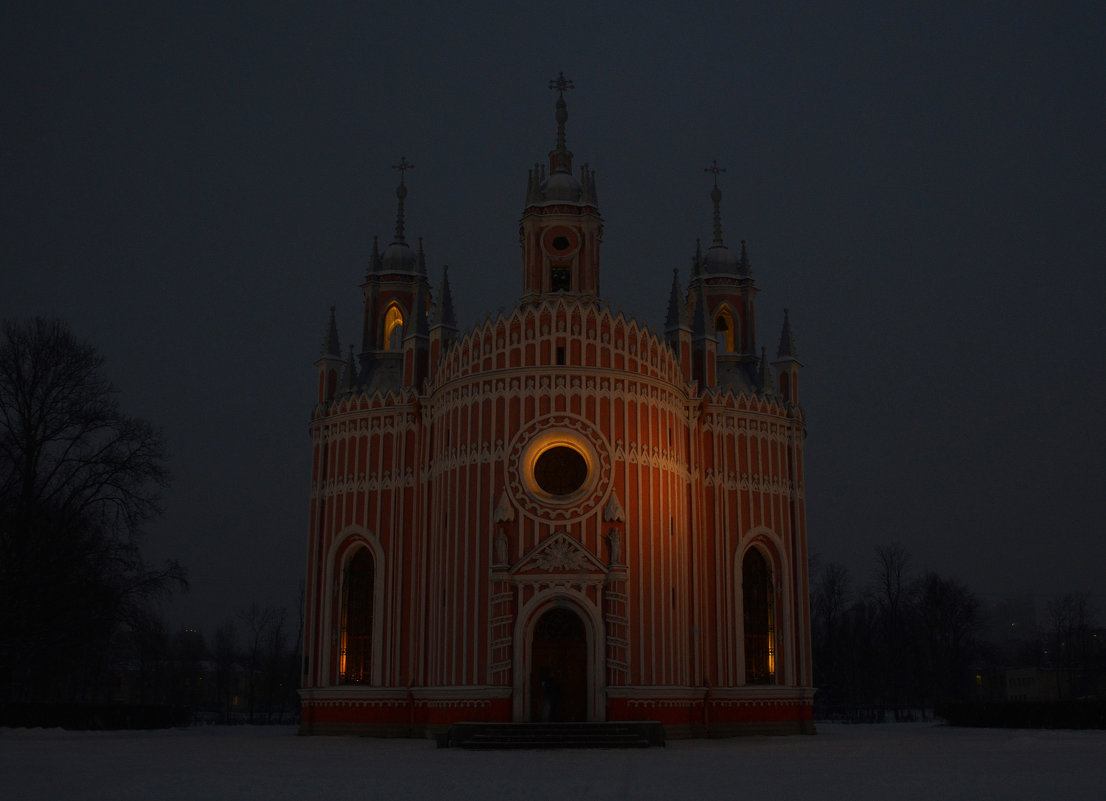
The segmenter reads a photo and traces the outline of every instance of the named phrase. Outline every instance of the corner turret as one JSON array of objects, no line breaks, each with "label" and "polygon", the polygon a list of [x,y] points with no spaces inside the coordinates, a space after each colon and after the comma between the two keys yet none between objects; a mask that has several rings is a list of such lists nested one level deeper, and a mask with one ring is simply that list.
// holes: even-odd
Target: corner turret
[{"label": "corner turret", "polygon": [[713,184],[710,194],[713,210],[713,238],[705,254],[697,241],[692,277],[688,291],[689,304],[695,304],[695,315],[703,314],[704,337],[693,333],[693,346],[696,364],[704,363],[705,351],[701,344],[707,334],[713,338],[715,346],[718,385],[736,391],[755,391],[760,385],[755,330],[754,300],[756,293],[745,243],[742,239],[740,254],[736,254],[724,243],[721,208],[722,192],[718,182],[720,174],[726,172],[714,161],[704,170],[713,175]]},{"label": "corner turret", "polygon": [[320,357],[315,363],[318,373],[317,403],[321,404],[333,399],[339,388],[339,382],[343,365],[340,348],[335,313],[335,307],[332,306],[321,349]]},{"label": "corner turret", "polygon": [[799,361],[789,318],[789,310],[785,309],[779,344],[776,358],[772,364],[776,371],[778,391],[780,395],[787,403],[795,405],[799,404],[798,383],[799,371],[802,365]]},{"label": "corner turret", "polygon": [[[361,351],[358,355],[360,366],[359,382],[369,391],[397,390],[403,386],[413,386],[407,379],[421,381],[426,369],[413,365],[422,365],[426,362],[429,343],[424,318],[420,332],[417,324],[429,301],[429,284],[426,274],[426,258],[420,238],[417,252],[408,243],[406,237],[406,201],[408,190],[405,180],[406,172],[415,168],[404,156],[393,168],[400,172],[400,180],[395,192],[397,200],[394,239],[382,253],[375,237],[368,270],[363,284],[364,310]],[[409,371],[405,365],[409,342],[417,353]]]}]

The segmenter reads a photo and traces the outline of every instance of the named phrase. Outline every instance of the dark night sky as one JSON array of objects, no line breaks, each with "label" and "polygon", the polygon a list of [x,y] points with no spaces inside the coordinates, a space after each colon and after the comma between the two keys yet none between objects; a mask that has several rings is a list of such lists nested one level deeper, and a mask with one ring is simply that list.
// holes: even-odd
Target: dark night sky
[{"label": "dark night sky", "polygon": [[1040,609],[1059,591],[1086,590],[1104,613],[1102,508],[1106,330],[1102,317],[1106,175],[1106,15],[1100,2],[1044,4],[1006,1],[965,4],[858,3],[686,4],[677,10],[648,3],[487,4],[344,4],[273,2],[250,4],[55,3],[6,15],[0,26],[2,78],[0,317],[60,316],[104,354],[126,410],[162,425],[172,453],[166,517],[149,528],[147,554],[185,562],[194,588],[168,609],[174,620],[209,630],[253,601],[287,606],[293,619],[305,548],[309,471],[308,423],[327,309],[336,304],[343,349],[360,326],[358,288],[375,233],[387,244],[394,228],[396,174],[389,166],[408,156],[407,236],[423,238],[433,281],[447,263],[462,327],[515,300],[521,287],[517,233],[527,169],[554,145],[553,101],[546,83],[562,69],[578,88],[569,94],[569,147],[596,170],[604,219],[603,295],[660,330],[674,267],[686,275],[696,238],[711,236],[710,160],[723,165],[723,228],[729,245],[747,239],[757,285],[760,342],[774,352],[784,307],[790,308],[803,368],[810,548],[824,561],[843,561],[865,583],[876,544],[897,542],[913,554],[914,566],[962,579],[987,602],[1032,591]]}]

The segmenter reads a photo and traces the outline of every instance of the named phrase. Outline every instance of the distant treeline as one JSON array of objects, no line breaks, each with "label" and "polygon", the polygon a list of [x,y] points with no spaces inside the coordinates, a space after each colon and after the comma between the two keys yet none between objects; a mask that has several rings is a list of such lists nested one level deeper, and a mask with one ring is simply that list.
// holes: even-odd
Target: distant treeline
[{"label": "distant treeline", "polygon": [[[914,574],[909,554],[899,545],[877,547],[868,582],[857,590],[847,569],[835,563],[812,567],[811,601],[816,713],[819,717],[861,721],[908,720],[942,710],[960,720],[977,719],[1000,703],[1036,703],[1037,709],[1024,711],[1024,719],[1039,720],[1047,704],[1106,697],[1106,637],[1098,626],[1087,594],[1072,593],[1052,599],[1040,621],[1031,613],[1016,622],[991,619],[974,593],[961,582],[930,572]],[[1056,712],[1051,719],[1068,719],[1069,712]],[[1010,721],[1023,713],[1010,712]]]},{"label": "distant treeline", "polygon": [[1014,702],[951,702],[938,705],[936,713],[951,725],[960,726],[1005,728],[1031,728],[1106,729],[1106,700],[1096,699],[1037,702],[1024,701]]},{"label": "distant treeline", "polygon": [[300,659],[298,637],[291,632],[283,610],[252,606],[217,627],[210,641],[196,629],[169,630],[160,616],[147,615],[117,629],[105,648],[81,661],[82,679],[50,694],[0,701],[0,725],[28,727],[60,727],[71,729],[161,728],[199,723],[293,723],[298,721],[298,667]]},{"label": "distant treeline", "polygon": [[113,703],[28,703],[0,704],[0,726],[32,728],[60,728],[79,730],[158,729],[188,725],[191,721],[191,709],[166,705]]}]

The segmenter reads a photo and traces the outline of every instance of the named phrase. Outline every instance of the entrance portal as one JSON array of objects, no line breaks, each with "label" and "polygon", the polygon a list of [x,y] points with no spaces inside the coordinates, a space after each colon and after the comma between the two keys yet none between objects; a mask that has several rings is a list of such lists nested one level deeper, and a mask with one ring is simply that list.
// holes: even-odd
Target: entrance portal
[{"label": "entrance portal", "polygon": [[553,608],[541,616],[534,630],[531,655],[531,720],[535,722],[561,722],[586,721],[588,717],[587,635],[583,622],[577,614],[566,608]]}]

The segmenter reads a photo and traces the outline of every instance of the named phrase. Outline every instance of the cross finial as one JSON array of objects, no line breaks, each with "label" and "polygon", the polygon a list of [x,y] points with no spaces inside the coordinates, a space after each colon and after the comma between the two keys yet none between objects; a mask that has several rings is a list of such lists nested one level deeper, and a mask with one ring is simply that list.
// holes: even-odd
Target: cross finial
[{"label": "cross finial", "polygon": [[565,133],[565,123],[567,119],[567,105],[564,98],[564,91],[574,88],[574,83],[565,77],[563,72],[559,72],[558,77],[549,81],[549,89],[559,91],[555,116],[558,126],[557,130],[556,147],[551,153],[551,172],[571,172],[571,154],[567,149]]},{"label": "cross finial", "polygon": [[712,165],[704,169],[705,172],[713,173],[714,177],[714,185],[717,186],[719,174],[726,172],[726,169],[718,166],[716,159],[712,159]]},{"label": "cross finial", "polygon": [[723,245],[722,236],[720,208],[720,202],[722,194],[718,186],[718,175],[726,171],[725,169],[718,166],[716,159],[712,159],[712,164],[704,170],[714,175],[714,185],[710,195],[714,206],[714,237],[712,247]]},{"label": "cross finial", "polygon": [[394,169],[400,171],[401,175],[400,185],[396,188],[397,204],[397,210],[395,242],[405,243],[404,234],[405,223],[404,222],[404,200],[407,194],[407,189],[404,182],[405,172],[410,169],[413,169],[415,165],[407,161],[406,156],[401,156],[400,163],[391,167]]},{"label": "cross finial", "polygon": [[574,83],[570,79],[566,79],[563,72],[559,72],[558,77],[549,81],[549,89],[556,90],[563,96],[564,91],[574,89]]},{"label": "cross finial", "polygon": [[401,185],[404,181],[405,173],[408,169],[413,169],[415,165],[407,161],[406,156],[401,156],[400,163],[392,166],[392,168],[401,172]]}]

